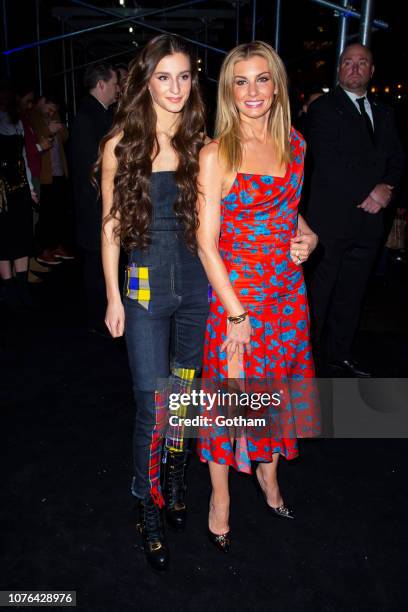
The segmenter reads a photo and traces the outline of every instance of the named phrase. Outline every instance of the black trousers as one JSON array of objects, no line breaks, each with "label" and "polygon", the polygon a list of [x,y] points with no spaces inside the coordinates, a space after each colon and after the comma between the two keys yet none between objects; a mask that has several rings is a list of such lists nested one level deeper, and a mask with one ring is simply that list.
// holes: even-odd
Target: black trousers
[{"label": "black trousers", "polygon": [[346,239],[337,239],[320,237],[319,251],[316,255],[316,261],[310,272],[309,281],[309,295],[311,303],[312,321],[312,337],[316,356],[325,357],[329,360],[343,360],[352,358],[352,348],[360,317],[363,298],[366,290],[370,274],[381,243],[378,238],[371,238],[354,236]]}]

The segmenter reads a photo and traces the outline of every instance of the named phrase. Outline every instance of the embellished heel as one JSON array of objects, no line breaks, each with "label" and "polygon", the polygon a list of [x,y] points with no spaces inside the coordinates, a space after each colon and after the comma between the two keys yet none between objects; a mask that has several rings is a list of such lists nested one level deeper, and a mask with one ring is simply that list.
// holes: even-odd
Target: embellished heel
[{"label": "embellished heel", "polygon": [[209,540],[220,552],[227,553],[230,551],[231,543],[231,532],[229,531],[226,533],[218,535],[213,533],[208,528],[208,536]]},{"label": "embellished heel", "polygon": [[258,496],[261,496],[264,500],[267,507],[268,512],[273,515],[281,518],[290,519],[294,519],[295,517],[292,509],[283,504],[277,507],[273,507],[268,504],[267,497],[265,492],[262,488],[257,476],[255,469],[253,472],[253,480]]},{"label": "embellished heel", "polygon": [[[226,553],[230,552],[231,544],[231,531],[229,530],[222,534],[216,534],[211,531],[209,527],[207,533],[209,541],[221,552]],[[212,506],[211,498],[212,500],[212,494],[210,494],[209,505]]]}]

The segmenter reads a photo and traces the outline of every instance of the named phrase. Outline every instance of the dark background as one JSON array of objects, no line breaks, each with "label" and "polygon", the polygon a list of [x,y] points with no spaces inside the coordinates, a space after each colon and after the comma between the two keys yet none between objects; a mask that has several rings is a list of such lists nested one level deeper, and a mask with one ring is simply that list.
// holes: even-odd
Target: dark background
[{"label": "dark background", "polygon": [[[189,522],[186,534],[169,534],[172,567],[165,576],[156,576],[146,564],[136,532],[129,491],[131,470],[131,433],[134,417],[130,377],[124,344],[87,332],[79,263],[65,262],[32,289],[39,310],[13,324],[0,307],[0,398],[5,461],[0,462],[1,501],[0,508],[0,589],[77,590],[78,608],[87,612],[181,611],[270,610],[277,612],[399,612],[406,609],[406,520],[408,512],[407,477],[408,460],[406,439],[372,439],[303,440],[299,460],[282,464],[282,488],[286,501],[296,509],[296,522],[274,520],[258,498],[249,478],[231,474],[233,550],[229,556],[221,556],[206,539],[209,486],[208,469],[193,455],[189,473]],[[407,291],[406,264],[391,261],[386,275],[377,275],[370,286],[357,341],[356,356],[362,363],[373,364],[375,377],[406,378],[408,374]],[[281,54],[288,68],[294,105],[299,104],[308,85],[332,86],[334,79],[338,19],[309,0],[282,0]],[[372,86],[407,117],[407,39],[400,1],[376,0],[375,16],[391,24],[388,32],[373,32],[372,45],[377,69]],[[74,67],[119,52],[111,61],[126,62],[153,32],[125,25],[72,38]],[[0,0],[0,11],[6,6],[8,49],[36,40],[35,0]],[[206,30],[209,44],[229,50],[236,43],[234,9],[231,2],[212,0],[194,7],[218,11]],[[44,88],[55,90],[64,101],[62,42],[58,41],[40,47]],[[12,80],[38,83],[35,48],[10,56],[9,67]],[[39,1],[41,38],[61,34],[62,22],[56,17],[57,7],[74,8],[74,2]],[[213,93],[222,55],[199,52],[209,108],[215,107]],[[168,29],[204,41],[205,25],[185,8],[176,30],[172,21],[160,17]],[[258,0],[257,37],[272,42],[274,33],[273,0]],[[68,118],[74,113],[73,91],[80,100],[83,67],[67,77]],[[251,39],[251,3],[241,2],[240,43]],[[95,14],[66,21],[66,30],[92,26],[114,18]],[[142,0],[139,4],[146,8],[174,5],[178,1]],[[98,7],[118,8],[119,1],[88,0]],[[71,42],[64,44],[69,68]],[[0,61],[2,76],[8,71],[3,55]],[[358,21],[351,22],[350,33],[357,33]],[[223,10],[233,14],[229,20],[220,17]]]},{"label": "dark background", "polygon": [[[292,102],[295,108],[300,105],[303,97],[311,86],[332,87],[334,81],[339,20],[334,11],[320,6],[310,0],[282,0],[281,35],[280,53],[286,64],[291,84]],[[67,113],[69,118],[75,110],[73,90],[76,102],[83,94],[82,79],[85,63],[110,56],[113,63],[129,63],[136,51],[156,32],[128,22],[65,39],[66,68],[70,69],[72,58],[75,71],[67,73]],[[372,85],[375,94],[405,111],[407,103],[408,89],[406,74],[408,48],[401,3],[387,0],[377,0],[374,4],[374,16],[390,24],[388,30],[374,30],[371,45],[374,53],[376,69]],[[146,18],[146,23],[177,33],[222,49],[228,50],[236,44],[236,1],[210,0],[192,6]],[[61,35],[62,31],[69,32],[112,21],[117,17],[93,11],[72,1],[39,0],[40,39]],[[2,47],[10,49],[36,41],[36,0],[2,0]],[[40,46],[43,90],[57,93],[63,103],[65,98],[63,70],[63,44],[60,40]],[[13,81],[28,81],[38,87],[37,48],[31,48],[2,58],[2,75],[7,77],[7,70]],[[223,55],[197,47],[210,113],[214,102],[215,82]],[[149,11],[176,5],[181,1],[145,0],[125,0],[125,6],[120,6],[119,0],[89,0],[88,5],[102,9],[118,11],[118,17],[126,16],[126,9],[142,8]],[[274,0],[257,0],[256,37],[274,43]],[[240,0],[239,42],[251,41],[253,1]],[[359,19],[349,19],[349,41],[358,40]],[[359,0],[350,3],[359,11],[361,6]],[[134,32],[129,33],[132,24]]]}]

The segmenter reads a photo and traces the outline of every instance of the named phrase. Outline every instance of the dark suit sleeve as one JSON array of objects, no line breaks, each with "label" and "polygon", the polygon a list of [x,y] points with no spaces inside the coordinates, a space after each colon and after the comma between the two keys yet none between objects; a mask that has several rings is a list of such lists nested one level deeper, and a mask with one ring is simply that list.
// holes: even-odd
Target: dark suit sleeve
[{"label": "dark suit sleeve", "polygon": [[385,128],[387,136],[387,151],[388,155],[386,171],[383,181],[385,183],[394,186],[398,186],[402,178],[405,162],[405,156],[399,137],[393,112],[388,108],[387,120]]},{"label": "dark suit sleeve", "polygon": [[93,122],[88,119],[86,115],[82,114],[78,114],[74,122],[71,135],[70,158],[74,183],[74,188],[76,183],[80,184],[87,183],[91,181],[90,175],[93,163],[97,160],[97,148],[95,143],[97,142],[97,135],[93,133],[94,129]]},{"label": "dark suit sleeve", "polygon": [[310,108],[308,115],[308,142],[309,154],[312,157],[315,173],[325,181],[333,186],[338,185],[343,187],[347,172],[348,159],[340,146],[340,139],[339,134],[340,126],[336,112],[333,108],[332,109],[324,98],[315,102]]},{"label": "dark suit sleeve", "polygon": [[71,145],[70,150],[71,172],[74,196],[74,200],[77,235],[77,241],[80,247],[90,250],[98,250],[100,243],[101,207],[98,195],[98,189],[92,184],[91,179],[92,168],[97,158],[99,140],[96,122],[87,112],[79,112],[75,119],[71,134]]}]

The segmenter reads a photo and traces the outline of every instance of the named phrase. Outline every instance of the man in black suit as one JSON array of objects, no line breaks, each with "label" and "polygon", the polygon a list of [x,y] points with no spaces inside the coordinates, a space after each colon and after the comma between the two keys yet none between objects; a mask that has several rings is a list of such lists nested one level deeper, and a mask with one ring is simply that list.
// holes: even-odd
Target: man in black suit
[{"label": "man in black suit", "polygon": [[[313,331],[318,358],[324,355],[333,371],[348,376],[370,376],[370,372],[364,370],[352,359],[352,345],[358,325],[363,297],[378,250],[384,237],[383,215],[402,174],[404,158],[391,110],[381,104],[367,100],[367,87],[374,70],[372,54],[368,48],[359,44],[352,44],[345,49],[340,58],[337,87],[331,92],[315,101],[309,111],[309,151],[313,159],[313,170],[307,216],[309,224],[319,236],[321,248],[320,257],[311,275],[309,290],[313,317]],[[327,324],[327,345],[323,351],[321,345],[323,330]]]},{"label": "man in black suit", "polygon": [[118,93],[117,71],[111,66],[104,64],[93,64],[86,70],[84,84],[89,93],[82,101],[71,130],[71,167],[76,215],[77,241],[82,253],[84,269],[84,279],[88,311],[88,323],[90,330],[104,331],[104,319],[106,307],[106,301],[101,256],[101,223],[102,213],[100,197],[91,180],[92,168],[98,157],[99,144],[112,125],[112,113],[109,108],[116,100]]}]

